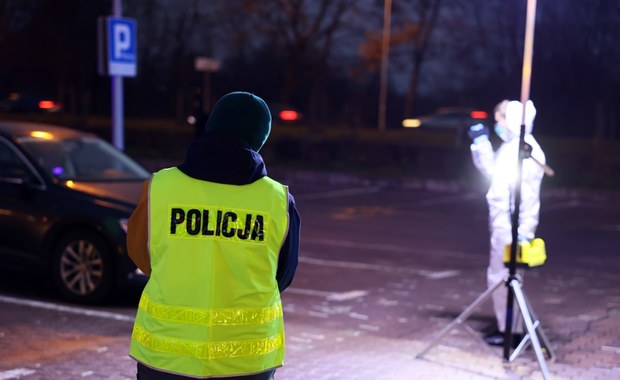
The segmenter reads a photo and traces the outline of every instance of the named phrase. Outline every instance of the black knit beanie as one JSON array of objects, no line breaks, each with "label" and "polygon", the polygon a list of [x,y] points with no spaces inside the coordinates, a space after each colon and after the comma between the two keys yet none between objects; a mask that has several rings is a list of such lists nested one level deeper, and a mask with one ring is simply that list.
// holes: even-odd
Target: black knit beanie
[{"label": "black knit beanie", "polygon": [[266,141],[270,133],[271,127],[271,113],[266,103],[259,97],[247,92],[238,91],[229,93],[218,100],[210,114],[205,129],[206,132],[213,131],[219,131],[234,134],[241,138],[254,150],[258,152]]}]

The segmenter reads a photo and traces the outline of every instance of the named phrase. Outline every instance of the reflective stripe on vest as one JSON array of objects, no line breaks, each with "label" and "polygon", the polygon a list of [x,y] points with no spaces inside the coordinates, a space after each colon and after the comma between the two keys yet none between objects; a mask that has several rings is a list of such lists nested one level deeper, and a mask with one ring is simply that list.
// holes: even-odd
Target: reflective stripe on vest
[{"label": "reflective stripe on vest", "polygon": [[162,320],[172,321],[206,326],[221,325],[231,326],[240,325],[263,324],[272,321],[277,318],[282,317],[283,313],[281,304],[279,303],[264,308],[248,309],[220,309],[204,310],[186,307],[169,306],[152,301],[145,292],[139,302],[139,309],[143,310],[154,318]]},{"label": "reflective stripe on vest", "polygon": [[249,185],[239,186],[213,183],[192,179],[175,168],[161,170],[152,177],[149,196],[149,245],[152,273],[141,297],[132,336],[130,355],[140,362],[162,371],[204,378],[216,376],[230,376],[257,373],[282,365],[284,357],[284,331],[281,301],[275,277],[279,252],[288,230],[288,189],[267,176]]},{"label": "reflective stripe on vest", "polygon": [[170,338],[156,336],[150,333],[140,326],[135,326],[132,335],[134,339],[143,345],[155,351],[170,353],[181,355],[189,356],[204,360],[211,360],[221,358],[248,357],[258,355],[264,355],[284,347],[284,334],[280,333],[271,337],[252,341],[233,341],[201,343]]}]

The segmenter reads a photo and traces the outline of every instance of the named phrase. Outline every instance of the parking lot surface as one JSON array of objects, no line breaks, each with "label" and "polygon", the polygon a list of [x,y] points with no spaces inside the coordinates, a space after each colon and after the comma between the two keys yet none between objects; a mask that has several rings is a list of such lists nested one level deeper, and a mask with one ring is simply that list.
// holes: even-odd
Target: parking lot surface
[{"label": "parking lot surface", "polygon": [[[461,188],[448,183],[412,182],[398,184],[366,181],[341,175],[324,176],[274,172],[274,177],[290,184],[302,218],[302,245],[300,263],[294,283],[283,295],[286,326],[287,356],[285,366],[277,371],[277,380],[542,379],[539,362],[530,348],[509,363],[503,359],[501,347],[487,347],[480,337],[494,326],[490,302],[481,304],[465,322],[467,326],[454,328],[422,357],[418,355],[451,322],[484,291],[487,254],[486,206],[483,189]],[[555,361],[545,360],[552,379],[620,379],[620,244],[620,203],[613,197],[594,197],[575,193],[551,191],[543,193],[541,221],[538,235],[547,241],[547,264],[528,271],[524,277],[524,289],[556,356]],[[0,379],[135,379],[135,363],[127,356],[131,327],[140,288],[128,289],[111,304],[88,308],[63,303],[41,283],[26,276],[12,273],[0,277]]]}]

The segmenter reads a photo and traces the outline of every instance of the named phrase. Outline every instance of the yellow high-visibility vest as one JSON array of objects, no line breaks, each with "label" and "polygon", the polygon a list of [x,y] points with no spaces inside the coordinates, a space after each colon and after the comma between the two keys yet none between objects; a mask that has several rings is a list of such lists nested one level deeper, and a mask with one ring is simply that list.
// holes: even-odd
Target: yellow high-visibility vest
[{"label": "yellow high-visibility vest", "polygon": [[267,177],[243,186],[220,184],[193,179],[176,168],[169,168],[155,173],[152,178],[149,193],[149,248],[152,273],[140,299],[130,347],[130,356],[147,366],[166,372],[202,378],[259,373],[282,365],[284,358],[284,331],[282,307],[276,277],[279,252],[288,231],[288,188]]}]

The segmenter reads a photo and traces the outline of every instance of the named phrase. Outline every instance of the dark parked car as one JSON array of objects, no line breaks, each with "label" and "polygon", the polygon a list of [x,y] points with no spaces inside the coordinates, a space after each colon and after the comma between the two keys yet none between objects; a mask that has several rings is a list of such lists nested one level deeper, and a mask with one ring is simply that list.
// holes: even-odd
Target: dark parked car
[{"label": "dark parked car", "polygon": [[63,297],[74,302],[93,303],[101,301],[117,287],[142,276],[127,256],[125,243],[127,220],[137,203],[142,184],[150,174],[137,163],[108,143],[92,134],[57,126],[35,123],[0,121],[0,266],[27,267],[50,275],[54,285]]},{"label": "dark parked car", "polygon": [[467,135],[467,131],[470,126],[480,123],[488,125],[489,121],[488,113],[482,110],[462,107],[445,107],[437,109],[433,114],[431,114],[412,119],[405,119],[402,123],[403,127],[431,131],[436,131],[453,132],[456,139],[457,144],[469,141]]}]

